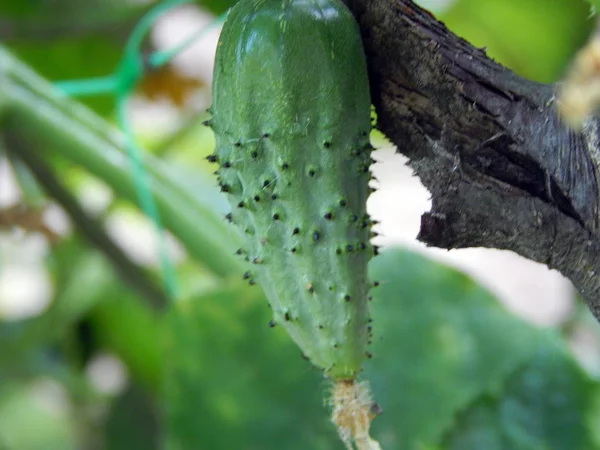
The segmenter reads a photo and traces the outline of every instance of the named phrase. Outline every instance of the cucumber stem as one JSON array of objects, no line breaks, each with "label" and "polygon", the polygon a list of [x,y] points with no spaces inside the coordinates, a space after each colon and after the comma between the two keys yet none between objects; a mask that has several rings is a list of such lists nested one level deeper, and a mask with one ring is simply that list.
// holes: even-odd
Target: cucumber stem
[{"label": "cucumber stem", "polygon": [[332,409],[331,420],[335,425],[342,440],[348,450],[381,450],[380,444],[369,436],[370,422],[381,412],[379,406],[372,399],[368,383],[366,381],[358,382],[354,380],[339,380],[334,382],[330,402]]}]

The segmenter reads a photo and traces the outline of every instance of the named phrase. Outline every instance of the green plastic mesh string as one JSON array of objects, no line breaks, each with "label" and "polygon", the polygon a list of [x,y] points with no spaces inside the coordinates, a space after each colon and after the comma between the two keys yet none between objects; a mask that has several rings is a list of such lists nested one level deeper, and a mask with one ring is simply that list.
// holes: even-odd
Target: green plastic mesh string
[{"label": "green plastic mesh string", "polygon": [[[141,209],[154,225],[156,233],[160,266],[166,293],[169,299],[175,298],[177,294],[175,271],[169,258],[160,217],[148,182],[148,178],[141,157],[142,151],[137,144],[126,112],[127,100],[144,73],[144,64],[141,54],[141,45],[146,35],[158,17],[166,11],[191,0],[165,0],[145,14],[136,25],[126,43],[121,60],[113,74],[105,77],[62,81],[54,85],[68,95],[75,97],[102,94],[111,94],[115,97],[118,125],[124,136],[126,149]],[[164,51],[155,52],[148,58],[147,63],[150,68],[157,68],[166,64],[176,55],[210,29],[223,21],[227,13],[224,13],[208,27],[201,29],[175,47]]]}]

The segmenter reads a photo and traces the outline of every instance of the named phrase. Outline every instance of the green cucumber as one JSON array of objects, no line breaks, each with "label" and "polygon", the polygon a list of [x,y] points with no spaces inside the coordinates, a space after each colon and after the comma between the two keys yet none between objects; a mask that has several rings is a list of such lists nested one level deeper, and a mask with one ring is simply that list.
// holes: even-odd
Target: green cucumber
[{"label": "green cucumber", "polygon": [[[353,396],[366,397],[361,383],[354,383],[366,356],[370,330],[368,309],[369,283],[367,265],[375,250],[370,243],[371,222],[365,210],[369,189],[371,156],[370,133],[370,99],[365,58],[358,27],[350,12],[340,0],[241,0],[229,13],[220,36],[215,61],[211,126],[216,136],[216,151],[209,159],[219,164],[218,176],[222,191],[226,193],[232,206],[229,218],[247,237],[247,247],[239,251],[254,265],[244,276],[252,282],[256,280],[265,291],[274,315],[272,323],[282,325],[308,359],[339,385],[333,396],[347,400]],[[356,392],[346,387],[357,385]]]},{"label": "green cucumber", "polygon": [[248,237],[245,253],[254,266],[250,273],[264,289],[273,311],[275,322],[282,325],[313,364],[321,368],[333,379],[355,379],[365,358],[368,338],[368,289],[367,264],[373,253],[369,240],[371,223],[366,211],[370,174],[370,101],[365,59],[356,22],[345,6],[338,0],[242,0],[230,11],[221,33],[215,63],[211,125],[216,135],[216,150],[211,159],[219,164],[218,173],[222,191],[226,192],[233,208],[230,218]]}]

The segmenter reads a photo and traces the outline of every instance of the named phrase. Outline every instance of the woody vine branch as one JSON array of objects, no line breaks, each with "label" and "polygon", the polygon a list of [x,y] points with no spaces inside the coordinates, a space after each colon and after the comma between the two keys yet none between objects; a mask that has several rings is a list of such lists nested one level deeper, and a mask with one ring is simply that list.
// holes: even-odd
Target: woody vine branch
[{"label": "woody vine branch", "polygon": [[359,22],[367,56],[373,102],[378,115],[378,127],[410,161],[410,165],[432,195],[432,209],[422,215],[418,239],[428,245],[448,249],[472,247],[483,247],[509,250],[559,271],[571,280],[595,316],[600,320],[600,241],[599,198],[600,142],[599,120],[596,116],[587,120],[583,132],[572,131],[558,118],[555,101],[557,86],[537,83],[522,78],[488,58],[484,50],[476,48],[452,33],[429,13],[408,0],[348,0],[348,4]]}]

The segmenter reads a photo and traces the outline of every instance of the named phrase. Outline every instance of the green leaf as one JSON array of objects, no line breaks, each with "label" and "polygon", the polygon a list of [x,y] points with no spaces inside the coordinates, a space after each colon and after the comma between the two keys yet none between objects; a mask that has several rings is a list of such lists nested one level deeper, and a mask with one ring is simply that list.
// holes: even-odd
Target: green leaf
[{"label": "green leaf", "polygon": [[380,281],[380,286],[373,291],[372,311],[375,340],[372,350],[374,357],[367,370],[367,377],[373,382],[375,397],[389,414],[384,414],[374,421],[374,435],[389,436],[381,442],[383,447],[417,448],[418,442],[433,443],[452,423],[455,414],[483,392],[500,389],[505,378],[531,356],[540,338],[536,330],[512,316],[501,307],[492,296],[463,274],[408,251],[391,250],[374,259],[371,268],[373,278]]},{"label": "green leaf", "polygon": [[[371,267],[372,275],[382,283],[375,289],[372,313],[376,336],[372,351],[375,356],[366,371],[366,377],[372,381],[375,399],[379,401],[385,412],[373,422],[374,436],[379,437],[383,448],[417,449],[438,444],[445,433],[454,432],[457,418],[474,403],[487,396],[492,396],[505,405],[518,404],[518,411],[509,414],[513,429],[528,430],[532,417],[538,416],[541,408],[549,408],[536,396],[553,395],[544,388],[555,385],[553,392],[563,392],[557,403],[564,402],[566,408],[561,416],[555,413],[554,420],[570,429],[565,434],[580,434],[582,442],[590,442],[591,427],[574,422],[587,414],[593,403],[582,401],[582,395],[595,396],[599,389],[569,357],[565,343],[554,334],[533,327],[505,311],[492,296],[463,274],[408,251],[390,250],[375,258]],[[529,438],[540,445],[536,447],[516,447],[512,444],[498,447],[484,445],[472,447],[489,449],[500,448],[592,448],[584,446],[561,447],[557,436],[531,428]],[[499,425],[495,431],[493,422],[489,424],[489,435],[504,433]],[[569,406],[582,410],[573,414]],[[444,448],[464,449],[460,446]],[[529,383],[518,388],[519,383]]]},{"label": "green leaf", "polygon": [[302,359],[299,351],[281,328],[269,328],[270,313],[260,289],[243,286],[234,283],[203,296],[176,303],[169,316],[166,349],[168,363],[165,375],[165,402],[167,409],[167,448],[174,450],[194,448],[293,449],[342,449],[333,428],[329,425],[322,398],[326,388],[319,372]]},{"label": "green leaf", "polygon": [[597,384],[589,379],[567,351],[563,342],[552,331],[546,338],[529,361],[507,380],[500,396],[485,395],[458,416],[454,428],[445,438],[446,448],[454,450],[504,449],[525,450],[543,449],[552,450],[589,449],[600,448],[600,441],[596,424],[600,411]]},{"label": "green leaf", "polygon": [[454,32],[476,46],[487,48],[489,55],[523,76],[541,82],[552,82],[562,75],[567,64],[577,49],[584,45],[594,26],[594,21],[591,17],[589,4],[583,0],[457,0],[439,18]]}]

